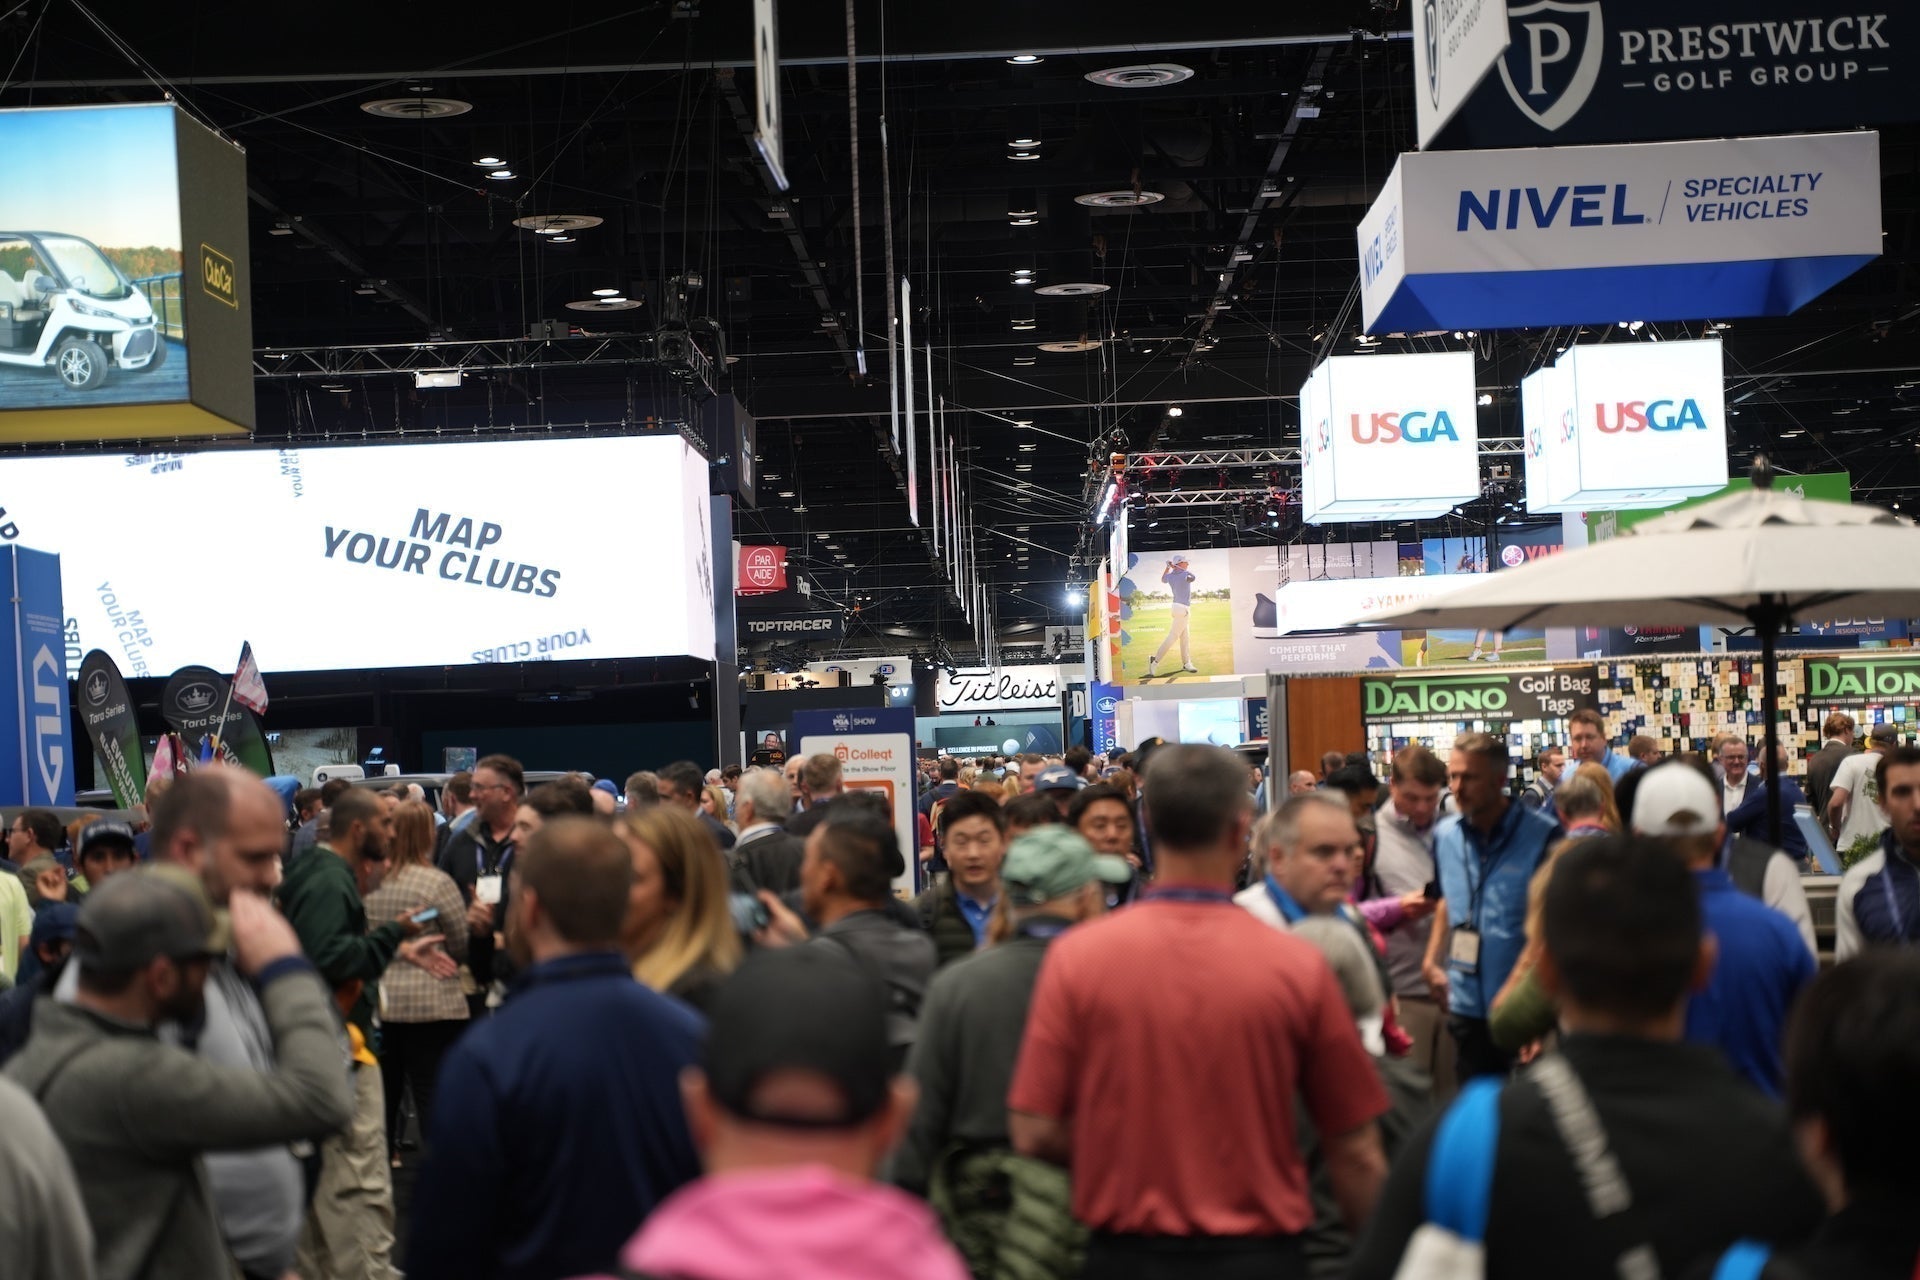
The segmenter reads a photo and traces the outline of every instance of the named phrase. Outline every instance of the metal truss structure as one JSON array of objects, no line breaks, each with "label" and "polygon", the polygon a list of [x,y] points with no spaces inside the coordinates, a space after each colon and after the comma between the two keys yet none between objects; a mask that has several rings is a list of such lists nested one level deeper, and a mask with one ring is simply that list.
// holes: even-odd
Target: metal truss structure
[{"label": "metal truss structure", "polygon": [[[1142,453],[1117,456],[1109,466],[1094,468],[1087,491],[1098,496],[1109,478],[1119,479],[1128,500],[1137,508],[1200,508],[1235,505],[1294,490],[1294,485],[1226,483],[1223,473],[1252,470],[1296,469],[1301,465],[1299,447],[1211,450]],[[1498,462],[1522,457],[1524,445],[1520,439],[1481,440],[1477,451],[1480,459]],[[1215,472],[1221,482],[1184,483],[1169,489],[1157,489],[1145,482],[1156,473]]]},{"label": "metal truss structure", "polygon": [[713,362],[686,331],[670,329],[651,334],[621,334],[477,340],[451,340],[358,346],[337,346],[260,349],[253,354],[253,373],[260,379],[336,379],[432,374],[643,365],[656,367],[701,397],[711,395]]}]

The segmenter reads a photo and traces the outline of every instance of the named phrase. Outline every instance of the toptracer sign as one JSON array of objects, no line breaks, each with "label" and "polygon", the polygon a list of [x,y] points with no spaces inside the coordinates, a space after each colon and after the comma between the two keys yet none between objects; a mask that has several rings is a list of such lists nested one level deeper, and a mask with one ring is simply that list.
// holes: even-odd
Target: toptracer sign
[{"label": "toptracer sign", "polygon": [[9,176],[0,186],[0,440],[31,441],[228,434],[249,429],[254,421],[244,155],[169,104],[0,111],[0,148]]}]

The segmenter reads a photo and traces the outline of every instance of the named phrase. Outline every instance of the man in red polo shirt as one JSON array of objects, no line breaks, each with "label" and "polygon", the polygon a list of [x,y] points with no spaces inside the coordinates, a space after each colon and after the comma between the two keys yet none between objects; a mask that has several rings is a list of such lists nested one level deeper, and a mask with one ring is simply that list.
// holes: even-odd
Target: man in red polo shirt
[{"label": "man in red polo shirt", "polygon": [[1312,945],[1263,924],[1231,901],[1253,814],[1242,761],[1224,748],[1170,745],[1155,752],[1145,782],[1154,802],[1147,817],[1160,877],[1137,905],[1072,930],[1053,944],[1041,969],[1010,1094],[1010,1137],[1020,1153],[1068,1165],[1073,1175],[1073,1215],[1092,1230],[1085,1280],[1192,1278],[1291,1280],[1306,1274],[1298,1236],[1314,1219],[1293,1117],[1300,1098],[1323,1138],[1332,1188],[1351,1227],[1364,1223],[1386,1170],[1374,1119],[1389,1107],[1330,968]]}]

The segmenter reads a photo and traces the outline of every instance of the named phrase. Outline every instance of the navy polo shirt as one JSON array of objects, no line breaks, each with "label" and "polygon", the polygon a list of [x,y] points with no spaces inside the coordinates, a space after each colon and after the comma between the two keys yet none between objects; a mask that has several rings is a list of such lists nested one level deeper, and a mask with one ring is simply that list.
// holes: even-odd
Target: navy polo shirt
[{"label": "navy polo shirt", "polygon": [[1784,1026],[1795,995],[1816,975],[1817,965],[1790,918],[1740,891],[1725,870],[1696,871],[1705,926],[1718,942],[1718,957],[1709,988],[1690,997],[1685,1032],[1688,1041],[1720,1047],[1734,1070],[1770,1096],[1779,1097],[1783,1077],[1782,1046]]}]

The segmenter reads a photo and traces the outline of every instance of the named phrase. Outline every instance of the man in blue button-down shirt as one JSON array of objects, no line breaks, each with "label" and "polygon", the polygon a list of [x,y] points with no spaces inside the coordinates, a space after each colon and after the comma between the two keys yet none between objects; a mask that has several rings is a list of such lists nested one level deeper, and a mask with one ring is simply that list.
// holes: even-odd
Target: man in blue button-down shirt
[{"label": "man in blue button-down shirt", "polygon": [[507,926],[509,948],[521,970],[499,1014],[473,1026],[444,1059],[435,1100],[428,1159],[417,1186],[406,1273],[410,1280],[548,1280],[614,1270],[621,1246],[659,1201],[701,1172],[679,1094],[679,1073],[699,1060],[704,1021],[687,1006],[636,983],[618,946],[632,877],[631,854],[609,828],[588,818],[552,819],[517,850]]},{"label": "man in blue button-down shirt", "polygon": [[[1604,719],[1598,711],[1582,708],[1570,717],[1569,741],[1571,758],[1568,764],[1593,763],[1606,768],[1611,780],[1616,783],[1637,765],[1630,756],[1612,750]],[[1569,767],[1562,778],[1573,776],[1574,769]]]},{"label": "man in blue button-down shirt", "polygon": [[1449,1028],[1457,1043],[1459,1079],[1507,1073],[1514,1059],[1493,1044],[1487,1023],[1493,999],[1504,985],[1524,947],[1529,883],[1559,831],[1548,813],[1512,803],[1508,792],[1509,756],[1505,741],[1483,733],[1469,733],[1458,738],[1449,757],[1448,776],[1457,811],[1436,825],[1435,859],[1442,900],[1436,911],[1422,970],[1436,996],[1449,1002]]}]

